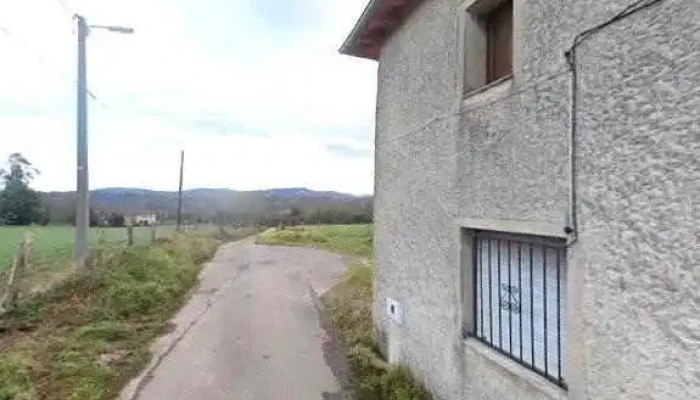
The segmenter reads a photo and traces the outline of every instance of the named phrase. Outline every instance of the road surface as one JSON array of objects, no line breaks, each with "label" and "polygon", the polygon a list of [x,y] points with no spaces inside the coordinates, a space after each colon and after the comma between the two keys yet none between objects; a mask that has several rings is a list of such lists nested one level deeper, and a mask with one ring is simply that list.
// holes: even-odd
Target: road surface
[{"label": "road surface", "polygon": [[121,398],[128,400],[253,400],[302,400],[325,399],[337,400],[349,398],[346,382],[347,368],[337,342],[318,312],[318,294],[331,287],[346,269],[346,260],[341,256],[313,249],[261,246],[248,239],[241,242],[224,245],[203,272],[201,284],[198,291],[175,318],[173,331],[154,345],[155,356],[151,366],[125,389]]}]

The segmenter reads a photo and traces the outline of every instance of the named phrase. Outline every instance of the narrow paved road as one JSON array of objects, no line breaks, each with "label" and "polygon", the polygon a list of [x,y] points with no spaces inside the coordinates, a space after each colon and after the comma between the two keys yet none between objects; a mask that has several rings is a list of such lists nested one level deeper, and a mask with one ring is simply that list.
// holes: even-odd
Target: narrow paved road
[{"label": "narrow paved road", "polygon": [[346,269],[346,260],[341,256],[312,249],[258,246],[251,239],[223,246],[205,270],[199,291],[175,318],[176,329],[171,335],[171,343],[155,367],[137,386],[127,398],[142,400],[277,400],[348,399],[345,389],[346,367],[336,341],[326,329],[319,312],[316,294],[330,288]]}]

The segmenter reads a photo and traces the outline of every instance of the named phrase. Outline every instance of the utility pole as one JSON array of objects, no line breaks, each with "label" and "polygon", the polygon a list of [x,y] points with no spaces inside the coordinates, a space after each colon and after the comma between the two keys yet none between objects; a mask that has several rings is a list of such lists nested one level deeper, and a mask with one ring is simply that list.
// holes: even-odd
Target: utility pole
[{"label": "utility pole", "polygon": [[103,29],[108,31],[126,34],[132,34],[134,29],[118,26],[88,25],[84,17],[76,14],[74,17],[77,22],[78,48],[77,89],[77,180],[75,210],[75,250],[76,264],[80,267],[84,267],[88,252],[89,210],[89,180],[88,157],[88,134],[87,119],[88,105],[87,98],[86,55],[86,40],[91,29]]},{"label": "utility pole", "polygon": [[89,207],[89,184],[87,126],[87,104],[86,69],[86,39],[89,30],[85,20],[82,16],[76,15],[78,40],[78,66],[77,89],[77,172],[76,217],[75,225],[76,233],[75,252],[76,262],[79,267],[84,267],[88,251]]},{"label": "utility pole", "polygon": [[181,150],[180,157],[180,164],[179,181],[178,198],[177,221],[177,231],[181,231],[182,217],[182,196],[183,184],[184,162],[184,150]]}]

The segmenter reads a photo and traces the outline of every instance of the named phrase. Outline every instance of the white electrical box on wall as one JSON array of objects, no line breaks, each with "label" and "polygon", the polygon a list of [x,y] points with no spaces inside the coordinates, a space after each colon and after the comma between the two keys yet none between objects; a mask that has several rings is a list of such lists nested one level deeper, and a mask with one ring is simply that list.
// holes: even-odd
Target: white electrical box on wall
[{"label": "white electrical box on wall", "polygon": [[401,306],[397,300],[390,298],[386,298],[386,310],[387,316],[395,322],[401,324],[403,320],[403,312]]}]

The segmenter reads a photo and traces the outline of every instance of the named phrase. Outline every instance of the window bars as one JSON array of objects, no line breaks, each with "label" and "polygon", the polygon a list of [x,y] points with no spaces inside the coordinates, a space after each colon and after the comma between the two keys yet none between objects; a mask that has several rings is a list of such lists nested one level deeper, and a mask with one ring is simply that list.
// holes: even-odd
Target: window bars
[{"label": "window bars", "polygon": [[509,235],[491,232],[477,232],[474,245],[474,307],[475,325],[474,336],[487,345],[530,369],[535,371],[565,389],[564,369],[566,332],[564,323],[566,316],[566,241],[533,236]]}]

